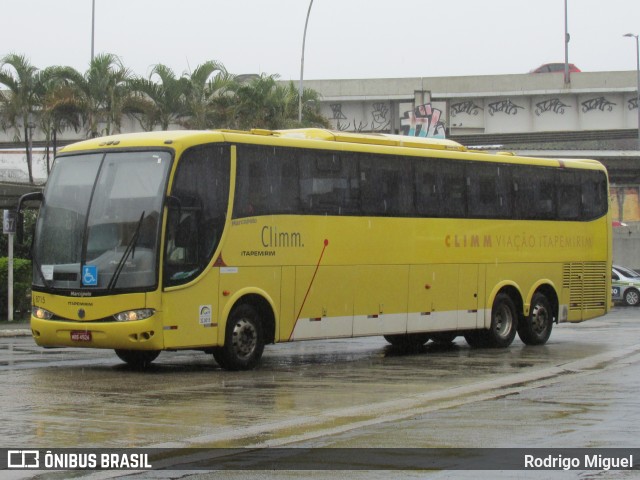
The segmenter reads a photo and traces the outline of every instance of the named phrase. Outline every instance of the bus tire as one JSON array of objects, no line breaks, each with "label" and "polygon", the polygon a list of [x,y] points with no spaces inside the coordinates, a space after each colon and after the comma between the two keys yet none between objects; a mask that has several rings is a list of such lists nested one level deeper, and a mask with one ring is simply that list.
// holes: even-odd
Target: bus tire
[{"label": "bus tire", "polygon": [[221,367],[227,370],[248,370],[254,368],[261,358],[265,344],[263,329],[259,316],[255,308],[248,304],[241,304],[233,308],[227,322],[225,338],[225,343],[218,352],[214,353],[214,357]]},{"label": "bus tire", "polygon": [[533,295],[529,314],[525,321],[518,324],[517,332],[521,341],[527,345],[542,345],[546,343],[550,336],[553,327],[554,317],[551,304],[545,295],[539,292]]},{"label": "bus tire", "polygon": [[135,368],[146,368],[157,358],[160,353],[160,350],[138,350],[116,349],[115,350],[116,355],[127,364]]},{"label": "bus tire", "polygon": [[624,294],[624,301],[627,306],[637,306],[640,302],[640,294],[637,289],[631,288],[627,290],[626,290]]},{"label": "bus tire", "polygon": [[518,323],[518,316],[516,310],[515,305],[510,296],[505,293],[501,293],[496,296],[492,307],[491,318],[491,327],[486,332],[488,347],[504,348],[508,347],[513,341],[516,334]]},{"label": "bus tire", "polygon": [[211,349],[212,356],[213,354],[214,359],[219,366],[224,369],[225,368],[223,351],[222,347],[215,347]]},{"label": "bus tire", "polygon": [[472,330],[464,333],[465,340],[470,347],[475,348],[484,348],[488,346],[487,330]]},{"label": "bus tire", "polygon": [[438,332],[430,334],[431,340],[435,343],[441,345],[447,345],[452,343],[458,335],[456,332]]},{"label": "bus tire", "polygon": [[430,337],[427,333],[410,333],[408,334],[402,334],[384,335],[384,339],[394,347],[403,348],[416,348],[422,346],[429,341]]}]

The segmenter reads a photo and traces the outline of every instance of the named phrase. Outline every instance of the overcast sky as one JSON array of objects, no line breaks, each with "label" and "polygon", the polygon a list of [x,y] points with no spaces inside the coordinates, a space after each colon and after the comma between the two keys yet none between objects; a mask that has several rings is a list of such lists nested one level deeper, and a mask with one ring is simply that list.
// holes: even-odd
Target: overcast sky
[{"label": "overcast sky", "polygon": [[[304,79],[416,77],[525,73],[543,63],[564,61],[564,0],[314,0],[307,30]],[[234,74],[257,73],[279,74],[282,79],[299,80],[302,38],[309,0],[96,0],[95,53],[114,53],[136,74],[146,76],[153,64],[164,63],[180,74],[208,60],[218,60]],[[90,61],[92,0],[0,0],[0,57],[10,53],[24,54],[38,69],[53,65],[68,65],[85,72]],[[623,33],[640,33],[640,0],[568,0],[570,41],[569,60],[584,71],[636,70],[635,39],[623,38]]]}]

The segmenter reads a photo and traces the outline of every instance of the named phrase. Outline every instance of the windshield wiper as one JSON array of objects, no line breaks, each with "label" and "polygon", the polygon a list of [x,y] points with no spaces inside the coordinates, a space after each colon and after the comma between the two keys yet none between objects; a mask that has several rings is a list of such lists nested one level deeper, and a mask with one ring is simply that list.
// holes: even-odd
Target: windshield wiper
[{"label": "windshield wiper", "polygon": [[135,230],[120,260],[108,285],[106,290],[112,290],[115,286],[123,268],[131,252],[135,250],[135,246],[137,242],[143,219],[145,215],[145,211],[143,211],[138,222]]}]

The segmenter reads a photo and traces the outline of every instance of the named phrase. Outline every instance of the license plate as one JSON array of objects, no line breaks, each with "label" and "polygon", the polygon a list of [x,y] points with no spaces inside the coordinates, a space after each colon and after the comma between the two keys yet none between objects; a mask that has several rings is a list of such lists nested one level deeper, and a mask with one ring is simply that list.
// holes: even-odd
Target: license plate
[{"label": "license plate", "polygon": [[90,331],[71,331],[71,341],[78,342],[90,342],[92,339],[92,335]]}]

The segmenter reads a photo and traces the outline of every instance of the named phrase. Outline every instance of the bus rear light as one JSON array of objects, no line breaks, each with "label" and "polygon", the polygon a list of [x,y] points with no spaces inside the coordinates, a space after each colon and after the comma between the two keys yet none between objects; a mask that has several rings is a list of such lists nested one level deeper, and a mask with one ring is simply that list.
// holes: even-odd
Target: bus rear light
[{"label": "bus rear light", "polygon": [[142,320],[151,317],[154,313],[154,309],[139,309],[135,310],[125,311],[114,315],[115,319],[120,322],[124,322]]},{"label": "bus rear light", "polygon": [[35,318],[47,320],[51,319],[53,317],[53,313],[40,307],[33,306],[32,309],[32,314]]}]

